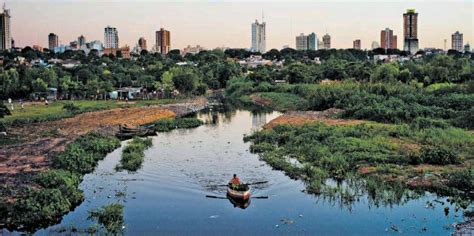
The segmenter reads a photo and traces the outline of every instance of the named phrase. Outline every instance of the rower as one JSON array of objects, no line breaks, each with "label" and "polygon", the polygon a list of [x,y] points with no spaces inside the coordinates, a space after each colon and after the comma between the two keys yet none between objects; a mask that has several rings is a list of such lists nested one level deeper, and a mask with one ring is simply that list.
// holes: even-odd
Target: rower
[{"label": "rower", "polygon": [[229,183],[232,184],[233,187],[235,187],[241,184],[240,180],[235,173],[234,175],[233,173],[233,178],[231,179]]}]

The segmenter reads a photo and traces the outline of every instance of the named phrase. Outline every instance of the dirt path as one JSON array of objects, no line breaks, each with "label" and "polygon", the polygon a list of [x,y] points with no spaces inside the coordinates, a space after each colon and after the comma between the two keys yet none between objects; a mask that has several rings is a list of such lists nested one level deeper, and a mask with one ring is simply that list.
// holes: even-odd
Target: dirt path
[{"label": "dirt path", "polygon": [[184,115],[197,110],[204,108],[207,102],[206,98],[198,98],[184,103],[135,108],[121,108],[80,114],[76,116],[56,121],[44,122],[11,128],[10,133],[24,138],[26,141],[22,143],[0,147],[0,184],[4,184],[9,185],[28,182],[28,176],[42,170],[49,168],[50,164],[50,157],[56,153],[64,150],[64,147],[78,137],[89,132],[94,131],[112,135],[116,133],[120,124],[126,124],[130,126],[135,126],[150,123],[163,118],[171,118]]},{"label": "dirt path", "polygon": [[265,129],[272,128],[278,125],[285,124],[297,125],[301,125],[312,122],[321,122],[328,125],[355,125],[360,124],[366,121],[361,120],[343,119],[335,118],[343,111],[339,109],[332,108],[324,111],[290,111],[274,119],[264,126]]}]

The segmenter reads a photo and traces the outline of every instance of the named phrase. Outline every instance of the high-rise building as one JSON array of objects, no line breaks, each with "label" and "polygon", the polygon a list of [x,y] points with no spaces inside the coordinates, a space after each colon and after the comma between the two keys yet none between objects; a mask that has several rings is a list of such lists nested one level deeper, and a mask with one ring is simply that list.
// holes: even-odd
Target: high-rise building
[{"label": "high-rise building", "polygon": [[404,51],[408,51],[412,54],[416,53],[418,51],[419,45],[417,34],[418,13],[415,12],[415,9],[408,9],[406,13],[403,14],[403,18],[404,38]]},{"label": "high-rise building", "polygon": [[256,19],[254,24],[253,22],[251,27],[252,33],[252,43],[251,50],[252,52],[256,52],[265,53],[266,51],[266,24],[265,22],[259,23]]},{"label": "high-rise building", "polygon": [[381,31],[380,42],[380,47],[384,49],[396,49],[397,47],[397,36],[395,35],[393,35],[393,30],[386,28],[386,29]]},{"label": "high-rise building", "polygon": [[329,34],[325,34],[323,37],[323,41],[324,49],[330,49],[331,47],[331,38]]},{"label": "high-rise building", "polygon": [[471,52],[470,44],[468,43],[464,45],[464,52]]},{"label": "high-rise building", "polygon": [[463,50],[463,34],[458,31],[457,31],[453,34],[452,35],[452,49],[455,50],[462,52]]},{"label": "high-rise building", "polygon": [[141,50],[147,50],[147,43],[145,38],[144,37],[140,37],[138,41],[138,45]]},{"label": "high-rise building", "polygon": [[109,48],[115,49],[119,48],[119,41],[118,32],[116,28],[115,27],[107,26],[104,30],[104,37],[105,45],[104,45],[106,49],[111,49]]},{"label": "high-rise building", "polygon": [[296,36],[296,50],[307,50],[308,48],[308,36],[307,36],[302,33],[298,36]]},{"label": "high-rise building", "polygon": [[59,46],[59,42],[58,35],[54,34],[55,33],[50,33],[48,36],[48,48],[51,50],[55,50],[53,49]]},{"label": "high-rise building", "polygon": [[324,49],[324,45],[323,41],[322,41],[318,39],[317,42],[317,46],[318,44],[317,48],[320,49]]},{"label": "high-rise building", "polygon": [[7,50],[12,48],[12,41],[11,30],[10,17],[11,19],[10,10],[6,9],[6,5],[4,4],[2,13],[0,13],[0,50]]},{"label": "high-rise building", "polygon": [[170,31],[160,28],[160,30],[158,31],[156,31],[156,48],[157,52],[163,55],[165,55],[169,52],[170,48]]},{"label": "high-rise building", "polygon": [[316,35],[313,31],[312,33],[308,35],[308,50],[317,50],[318,48],[317,42],[318,40]]},{"label": "high-rise building", "polygon": [[380,48],[380,44],[376,41],[373,41],[371,45],[371,49],[374,50],[372,49]]},{"label": "high-rise building", "polygon": [[356,49],[361,50],[361,40],[359,39],[357,39],[353,41],[353,49]]},{"label": "high-rise building", "polygon": [[79,47],[85,46],[86,44],[86,38],[82,35],[78,37],[78,41]]}]

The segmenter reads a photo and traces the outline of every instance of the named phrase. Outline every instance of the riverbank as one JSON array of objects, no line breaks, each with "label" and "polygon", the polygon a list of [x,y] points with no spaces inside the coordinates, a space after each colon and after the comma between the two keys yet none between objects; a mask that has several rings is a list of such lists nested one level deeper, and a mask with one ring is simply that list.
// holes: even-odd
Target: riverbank
[{"label": "riverbank", "polygon": [[2,201],[12,200],[19,196],[31,186],[34,185],[31,178],[37,173],[49,169],[52,163],[51,158],[58,153],[63,152],[66,146],[82,135],[94,131],[100,134],[110,136],[114,135],[118,130],[118,126],[122,124],[126,124],[130,126],[136,126],[151,123],[160,119],[180,117],[204,108],[206,107],[207,101],[205,98],[200,97],[192,99],[186,100],[181,100],[174,104],[156,105],[137,107],[116,108],[107,110],[82,113],[69,118],[52,121],[39,122],[18,126],[7,127],[10,136],[17,137],[18,141],[10,145],[5,145],[0,147],[0,180],[3,189],[7,189],[10,191],[2,195]]},{"label": "riverbank", "polygon": [[[356,199],[357,193],[351,192],[344,193],[344,188],[334,188],[325,184],[328,178],[338,181],[358,182],[361,187],[370,193],[370,184],[378,182],[384,183],[388,189],[398,186],[418,192],[427,191],[450,197],[451,202],[462,208],[468,207],[474,198],[474,174],[472,170],[474,163],[474,136],[471,132],[452,127],[440,128],[418,128],[414,126],[389,124],[384,124],[359,120],[348,120],[335,118],[340,111],[332,109],[321,112],[289,112],[269,122],[263,130],[246,137],[245,141],[252,141],[251,149],[274,168],[283,171],[290,177],[307,181],[307,191],[316,195],[339,192],[341,198]],[[377,198],[375,192],[373,197]]]}]

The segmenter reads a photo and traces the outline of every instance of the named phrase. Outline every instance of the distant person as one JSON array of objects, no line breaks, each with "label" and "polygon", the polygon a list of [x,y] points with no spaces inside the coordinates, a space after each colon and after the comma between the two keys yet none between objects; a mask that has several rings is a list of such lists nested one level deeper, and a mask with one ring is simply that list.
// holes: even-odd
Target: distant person
[{"label": "distant person", "polygon": [[24,104],[22,99],[20,99],[20,105],[22,112],[24,109]]},{"label": "distant person", "polygon": [[48,99],[45,99],[45,105],[49,105]]},{"label": "distant person", "polygon": [[14,106],[12,102],[12,99],[10,98],[8,98],[8,104],[9,104],[11,109],[9,109],[13,111],[14,110]]},{"label": "distant person", "polygon": [[229,183],[233,185],[233,186],[237,186],[241,184],[239,177],[235,174],[233,174],[233,178],[231,179]]}]

